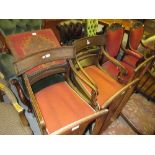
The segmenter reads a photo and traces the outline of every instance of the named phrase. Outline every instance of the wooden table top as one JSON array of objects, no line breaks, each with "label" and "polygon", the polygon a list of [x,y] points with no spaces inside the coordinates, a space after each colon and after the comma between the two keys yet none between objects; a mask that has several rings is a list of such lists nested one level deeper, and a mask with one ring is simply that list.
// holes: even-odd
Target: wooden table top
[{"label": "wooden table top", "polygon": [[60,45],[55,35],[51,29],[41,29],[43,30],[39,30],[31,32],[27,32],[10,35],[9,34],[6,38],[6,41],[7,45],[11,52],[14,56],[16,60],[19,60],[24,58],[25,57],[41,51],[46,50],[57,47],[60,47]]},{"label": "wooden table top", "polygon": [[122,24],[125,28],[125,30],[129,31],[134,21],[135,23],[136,21],[137,20],[125,19],[99,19],[99,24],[108,25],[114,23],[118,23]]}]

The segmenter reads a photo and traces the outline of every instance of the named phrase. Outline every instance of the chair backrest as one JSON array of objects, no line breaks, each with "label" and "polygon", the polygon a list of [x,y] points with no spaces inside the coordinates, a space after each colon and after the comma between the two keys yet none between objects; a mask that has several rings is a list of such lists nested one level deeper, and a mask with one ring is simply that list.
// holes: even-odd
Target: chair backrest
[{"label": "chair backrest", "polygon": [[106,41],[105,40],[106,44],[106,48],[110,56],[114,57],[118,57],[116,56],[120,53],[119,52],[123,38],[124,34],[124,28],[121,24],[117,23],[114,23],[112,24],[108,27],[107,28],[105,33]]},{"label": "chair backrest", "polygon": [[127,48],[130,48],[132,51],[132,49],[137,50],[137,49],[140,44],[140,42],[142,39],[144,31],[144,24],[140,22],[136,22],[136,24],[135,22],[130,30],[128,39]]},{"label": "chair backrest", "polygon": [[85,33],[87,37],[95,36],[98,30],[98,20],[96,19],[86,19],[85,21],[84,19],[85,29]]},{"label": "chair backrest", "polygon": [[101,48],[101,46],[104,46],[104,36],[102,35],[96,35],[98,36],[86,37],[75,41],[73,45],[74,45],[76,53],[76,57],[77,57],[80,62],[81,60],[81,64],[83,67],[86,66],[92,65],[98,63],[99,59],[100,52]]},{"label": "chair backrest", "polygon": [[67,21],[60,22],[57,26],[57,28],[59,31],[61,44],[64,45],[71,45],[74,40],[77,39],[78,39],[84,36],[84,28],[83,24],[81,20],[65,20]]},{"label": "chair backrest", "polygon": [[26,57],[23,59],[15,62],[14,64],[17,74],[20,75],[24,74],[31,69],[32,69],[42,64],[52,63],[49,67],[42,69],[36,70],[38,71],[31,73],[33,74],[28,75],[29,78],[34,82],[34,81],[36,82],[41,79],[46,77],[47,76],[58,73],[65,72],[67,64],[65,63],[61,63],[61,60],[65,60],[70,59],[75,57],[75,54],[73,46],[65,46],[63,47],[57,48],[53,48],[49,50],[48,50],[33,54],[33,55]]}]

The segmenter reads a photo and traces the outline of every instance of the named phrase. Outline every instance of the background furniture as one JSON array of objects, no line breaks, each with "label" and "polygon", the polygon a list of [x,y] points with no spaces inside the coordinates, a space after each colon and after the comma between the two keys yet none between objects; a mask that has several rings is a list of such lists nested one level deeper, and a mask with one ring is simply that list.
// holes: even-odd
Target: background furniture
[{"label": "background furniture", "polygon": [[11,103],[8,103],[0,102],[0,134],[3,135],[27,135],[32,134],[32,130],[30,129],[29,124],[25,116],[24,110],[18,103],[15,96],[14,95],[12,91],[8,88],[4,79],[1,78],[3,78],[1,75],[0,80],[0,91],[2,91],[8,98]]},{"label": "background furniture", "polygon": [[0,68],[3,73],[5,76],[6,80],[7,80],[16,75],[12,63],[13,65],[14,58],[10,53],[10,52],[6,43],[5,38],[8,35],[15,34],[27,31],[33,31],[41,28],[43,24],[42,20],[32,19],[1,19],[0,22]]}]

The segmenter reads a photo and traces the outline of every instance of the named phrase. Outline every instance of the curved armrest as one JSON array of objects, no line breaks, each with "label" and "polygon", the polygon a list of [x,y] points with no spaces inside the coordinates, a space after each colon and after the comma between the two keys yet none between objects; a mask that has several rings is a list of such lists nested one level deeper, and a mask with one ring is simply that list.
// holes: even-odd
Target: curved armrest
[{"label": "curved armrest", "polygon": [[141,53],[136,51],[137,50],[131,49],[133,50],[125,49],[121,44],[121,48],[126,54],[135,56],[137,59],[140,59],[144,57],[142,53],[141,55]]},{"label": "curved armrest", "polygon": [[95,83],[84,70],[80,63],[79,62],[77,58],[77,56],[75,59],[77,64],[79,67],[83,75],[90,81],[93,86],[97,89],[97,85]]},{"label": "curved armrest", "polygon": [[[72,70],[78,78],[88,85],[92,90],[91,95],[89,97],[94,105],[95,107],[96,105],[99,110],[100,108],[100,107],[98,103],[96,103],[96,98],[98,94],[98,92],[97,88],[92,85],[92,83],[91,83],[85,79],[79,74],[74,66],[72,61],[70,60],[69,59],[69,63]],[[87,93],[88,95],[89,93],[87,89],[86,88],[85,90]]]},{"label": "curved armrest", "polygon": [[101,51],[106,58],[117,66],[118,66],[120,70],[120,74],[127,75],[128,74],[127,71],[123,65],[118,61],[109,55],[108,52],[105,51],[105,48],[104,50],[102,46]]},{"label": "curved armrest", "polygon": [[32,108],[30,102],[25,95],[22,88],[21,87],[17,79],[13,79],[12,81],[11,79],[11,84],[15,86],[18,93],[19,97],[23,104],[25,104],[28,108],[28,112],[32,112]]},{"label": "curved armrest", "polygon": [[[154,47],[154,49],[153,48],[151,48],[143,43],[142,41],[140,41],[141,44],[144,48],[149,49],[150,51],[155,51],[155,47]],[[154,45],[155,46],[155,45]]]},{"label": "curved armrest", "polygon": [[20,117],[23,124],[24,125],[28,126],[27,125],[29,124],[26,118],[24,113],[24,109],[19,105],[16,98],[12,92],[9,88],[4,85],[6,84],[0,83],[0,90],[4,91],[5,93],[8,97],[16,111],[18,112]]}]

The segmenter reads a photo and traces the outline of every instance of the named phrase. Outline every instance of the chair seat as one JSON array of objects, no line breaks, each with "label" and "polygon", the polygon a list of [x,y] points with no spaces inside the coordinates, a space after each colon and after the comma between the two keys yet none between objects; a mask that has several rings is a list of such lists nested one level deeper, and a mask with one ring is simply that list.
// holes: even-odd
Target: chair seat
[{"label": "chair seat", "polygon": [[123,59],[124,62],[133,67],[136,67],[137,63],[139,60],[138,58],[132,55],[125,55]]},{"label": "chair seat", "polygon": [[74,92],[66,82],[60,82],[53,85],[47,87],[41,90],[35,94],[37,100],[46,125],[46,129],[48,133],[49,134],[69,124],[81,119],[94,113],[96,112],[81,98]]},{"label": "chair seat", "polygon": [[[113,63],[109,61],[108,61],[103,64],[102,65],[103,69],[107,70],[105,71],[107,72],[113,77],[116,79],[120,71],[118,67]],[[120,61],[120,62],[126,69],[128,73],[127,75],[123,75],[122,78],[123,82],[127,83],[132,75],[133,73],[133,67],[132,67],[125,62],[124,61]]]},{"label": "chair seat", "polygon": [[142,134],[155,134],[155,104],[151,102],[150,102],[142,96],[138,94],[134,94],[136,95],[133,95],[124,108],[123,107],[122,113],[136,129]]},{"label": "chair seat", "polygon": [[111,122],[111,126],[110,124],[107,129],[102,132],[101,131],[101,135],[137,135],[137,134],[127,123],[120,115],[112,124]]},{"label": "chair seat", "polygon": [[[85,68],[84,67],[85,72],[91,77],[98,87],[99,94],[98,94],[97,99],[98,105],[99,103],[102,107],[106,101],[117,92],[122,88],[122,85],[121,85],[115,80],[95,66],[90,66]],[[87,89],[90,93],[91,91],[91,90],[84,82],[83,84]],[[80,71],[78,72],[82,75]]]},{"label": "chair seat", "polygon": [[28,135],[32,134],[32,133],[31,129],[27,126],[25,126],[23,125],[17,112],[11,104],[1,103],[0,104],[0,135]]}]

